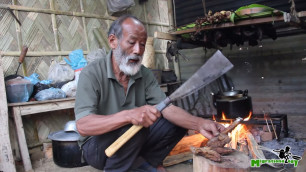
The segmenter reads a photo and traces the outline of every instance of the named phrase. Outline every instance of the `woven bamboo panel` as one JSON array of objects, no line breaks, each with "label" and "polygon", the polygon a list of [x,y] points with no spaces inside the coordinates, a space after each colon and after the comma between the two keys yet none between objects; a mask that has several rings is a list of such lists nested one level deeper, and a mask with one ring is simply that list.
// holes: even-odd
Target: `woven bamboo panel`
[{"label": "woven bamboo panel", "polygon": [[[62,51],[72,51],[76,49],[82,49],[85,51],[91,51],[103,47],[109,49],[107,42],[107,30],[113,21],[93,18],[86,18],[63,15],[55,15],[57,35],[55,35],[51,18],[51,14],[46,14],[42,13],[18,11],[17,16],[21,22],[20,39],[16,30],[17,26],[13,17],[7,10],[0,9],[0,50],[5,52],[10,51],[18,52],[20,46],[25,45],[29,47],[29,52]],[[85,0],[48,0],[44,1],[38,0],[16,0],[15,5],[41,9],[49,9],[52,7],[50,2],[54,2],[54,10],[74,12],[82,12],[104,16],[108,16],[107,5],[107,0],[93,0],[89,1]],[[129,9],[114,15],[116,16],[127,13],[131,13],[143,21],[152,22],[158,22],[167,23],[168,18],[167,9],[167,1],[148,1],[142,4],[135,0],[135,5]],[[25,63],[26,73],[28,76],[34,73],[38,73],[41,79],[46,79],[49,67],[52,59],[59,60],[63,58],[57,56],[29,57],[27,56],[24,62]],[[4,68],[4,74],[7,76],[15,73],[18,65],[18,57],[3,56]],[[148,35],[153,36],[154,31],[167,31],[167,27],[152,25],[146,25],[148,29]],[[156,40],[154,44],[155,50],[163,50],[166,46],[166,41]],[[14,0],[5,0],[0,3],[7,4],[13,4]],[[161,64],[164,59],[164,55],[157,55]],[[24,75],[22,66],[17,74]],[[159,65],[160,69],[165,65]],[[55,42],[58,38],[58,44]],[[88,43],[86,41],[87,37]]]}]

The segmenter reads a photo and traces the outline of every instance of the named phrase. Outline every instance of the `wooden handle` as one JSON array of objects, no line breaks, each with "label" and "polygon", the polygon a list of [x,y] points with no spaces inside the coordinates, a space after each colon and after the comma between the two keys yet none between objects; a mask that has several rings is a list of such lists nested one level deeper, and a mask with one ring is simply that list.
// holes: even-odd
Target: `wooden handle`
[{"label": "wooden handle", "polygon": [[28,47],[27,46],[23,46],[22,51],[19,58],[18,62],[21,63],[23,63],[25,57],[28,50]]},{"label": "wooden handle", "polygon": [[143,128],[143,126],[135,125],[134,125],[122,135],[112,144],[105,150],[105,154],[109,157],[110,157],[118,151],[119,149],[120,148],[131,138],[139,131]]}]

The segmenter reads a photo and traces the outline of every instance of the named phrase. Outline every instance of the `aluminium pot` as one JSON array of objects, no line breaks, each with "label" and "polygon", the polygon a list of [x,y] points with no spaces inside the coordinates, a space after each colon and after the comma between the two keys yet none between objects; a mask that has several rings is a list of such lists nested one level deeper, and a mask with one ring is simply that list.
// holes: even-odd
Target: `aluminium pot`
[{"label": "aluminium pot", "polygon": [[61,167],[73,168],[74,167],[79,167],[87,165],[85,162],[82,162],[82,152],[78,144],[78,140],[80,135],[76,132],[72,131],[67,132],[62,130],[60,131],[54,132],[50,134],[49,134],[48,138],[53,141],[52,142],[53,160],[55,164]]}]

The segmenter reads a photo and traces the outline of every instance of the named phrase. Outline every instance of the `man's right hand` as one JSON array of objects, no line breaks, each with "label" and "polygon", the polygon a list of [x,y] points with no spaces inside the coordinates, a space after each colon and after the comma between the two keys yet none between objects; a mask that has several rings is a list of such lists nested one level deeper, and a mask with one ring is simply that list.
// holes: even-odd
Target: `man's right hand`
[{"label": "man's right hand", "polygon": [[154,123],[161,115],[161,113],[153,106],[147,105],[145,105],[143,106],[129,110],[128,109],[128,114],[127,116],[132,124],[136,125],[140,125],[146,127],[148,127]]}]

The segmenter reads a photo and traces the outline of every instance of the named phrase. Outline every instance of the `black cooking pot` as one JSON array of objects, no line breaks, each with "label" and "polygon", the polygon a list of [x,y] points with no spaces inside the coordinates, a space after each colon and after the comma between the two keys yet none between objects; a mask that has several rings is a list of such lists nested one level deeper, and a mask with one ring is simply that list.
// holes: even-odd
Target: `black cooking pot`
[{"label": "black cooking pot", "polygon": [[228,119],[234,119],[238,117],[246,118],[249,114],[250,111],[252,111],[252,101],[250,96],[248,96],[248,90],[243,91],[241,90],[235,90],[231,89],[233,90],[223,92],[219,92],[215,95],[213,95],[213,103],[217,110],[217,118],[220,119],[222,118],[222,113],[224,113]]},{"label": "black cooking pot", "polygon": [[64,131],[56,131],[58,132],[51,133],[48,137],[52,142],[53,156],[53,160],[55,164],[61,167],[66,167],[70,168],[75,167],[79,167],[87,165],[86,163],[81,161],[82,152],[78,144],[79,135],[77,132],[71,131],[68,132]]}]

